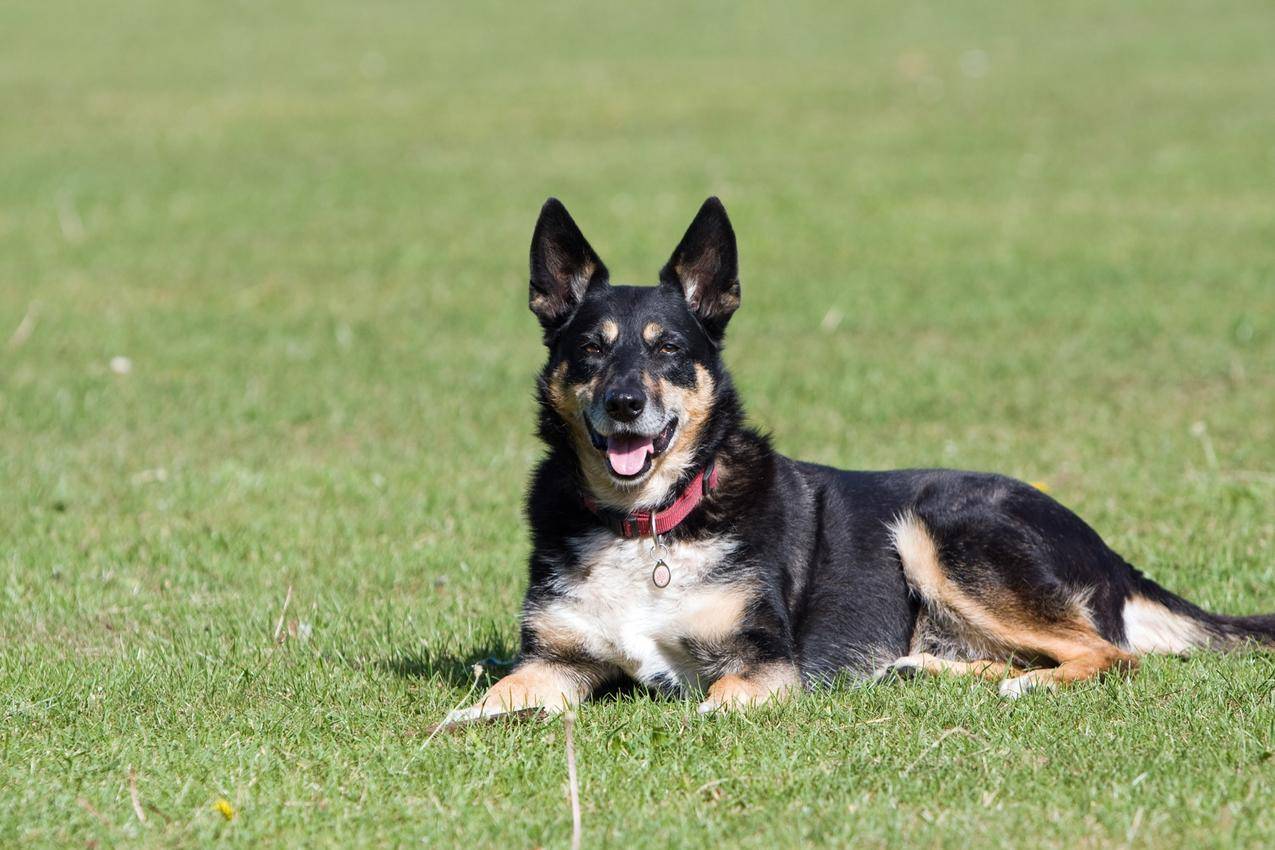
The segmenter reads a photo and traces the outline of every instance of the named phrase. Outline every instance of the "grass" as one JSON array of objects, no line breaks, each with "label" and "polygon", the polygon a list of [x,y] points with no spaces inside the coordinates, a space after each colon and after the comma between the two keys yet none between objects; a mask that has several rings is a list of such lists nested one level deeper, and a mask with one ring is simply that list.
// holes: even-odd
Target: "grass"
[{"label": "grass", "polygon": [[[566,846],[571,831],[561,722],[496,726],[425,740],[427,728],[468,691],[474,662],[513,656],[527,542],[519,516],[521,487],[535,456],[530,383],[541,353],[525,300],[525,251],[537,206],[549,193],[563,197],[618,278],[649,283],[705,194],[723,195],[740,235],[745,293],[727,353],[753,417],[791,455],[860,468],[948,464],[1041,480],[1158,580],[1219,611],[1275,610],[1275,216],[1275,61],[1272,11],[1254,3],[1002,4],[802,4],[783,12],[736,4],[627,8],[398,3],[17,2],[0,10],[0,846]],[[1275,831],[1275,658],[1252,653],[1149,661],[1141,675],[1005,704],[987,686],[946,680],[875,689],[843,687],[744,716],[699,719],[692,703],[628,695],[583,706],[576,728],[585,847],[746,846],[1269,846]]]}]

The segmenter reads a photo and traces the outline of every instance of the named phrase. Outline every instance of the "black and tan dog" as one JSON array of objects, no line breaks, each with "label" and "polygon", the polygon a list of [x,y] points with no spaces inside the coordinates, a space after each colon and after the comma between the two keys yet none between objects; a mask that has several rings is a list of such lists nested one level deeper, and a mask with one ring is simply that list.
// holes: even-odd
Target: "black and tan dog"
[{"label": "black and tan dog", "polygon": [[763,703],[840,675],[965,674],[998,681],[1005,697],[1135,667],[1140,655],[1234,646],[1247,640],[1275,644],[1275,615],[1236,617],[1211,614],[1158,586],[1119,557],[1077,516],[1032,486],[997,475],[944,470],[844,471],[790,460],[744,424],[740,403],[721,358],[724,330],[740,302],[735,236],[721,202],[708,199],[652,287],[616,286],[562,204],[552,198],[542,208],[531,246],[530,306],[542,325],[549,358],[539,379],[540,433],[549,451],[533,475],[525,507],[533,535],[529,585],[522,613],[520,662],[475,705],[451,714],[452,723],[538,706],[551,711],[575,704],[609,680],[625,677],[664,691],[704,695],[701,711]]}]

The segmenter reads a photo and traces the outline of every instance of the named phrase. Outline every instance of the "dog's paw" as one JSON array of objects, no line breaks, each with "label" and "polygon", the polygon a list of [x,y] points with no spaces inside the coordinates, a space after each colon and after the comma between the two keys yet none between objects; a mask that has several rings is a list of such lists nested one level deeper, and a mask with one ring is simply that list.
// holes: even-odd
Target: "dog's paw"
[{"label": "dog's paw", "polygon": [[746,686],[745,682],[730,677],[714,684],[697,708],[698,714],[709,714],[744,709],[761,701],[764,696]]},{"label": "dog's paw", "polygon": [[735,697],[723,698],[716,696],[710,696],[697,706],[697,713],[704,715],[722,712],[739,711],[758,703],[743,697]]},{"label": "dog's paw", "polygon": [[800,680],[793,666],[774,665],[768,668],[761,668],[748,677],[727,674],[715,681],[709,688],[705,699],[698,707],[699,714],[707,714],[725,710],[738,710],[753,707],[776,700],[785,700],[800,691]]},{"label": "dog's paw", "polygon": [[901,657],[874,672],[868,681],[873,684],[881,683],[890,679],[908,680],[916,678],[922,675],[924,671],[923,659],[917,655],[910,655]]},{"label": "dog's paw", "polygon": [[512,709],[486,704],[480,704],[452,711],[435,727],[441,731],[456,729],[464,726],[483,722],[540,717],[561,713],[565,708],[554,706],[530,706]]},{"label": "dog's paw", "polygon": [[[445,727],[468,723],[484,718],[484,706],[480,704],[464,708],[457,709],[449,712],[439,725]],[[497,712],[488,712],[487,716],[494,716]]]},{"label": "dog's paw", "polygon": [[436,725],[435,730],[442,731],[456,729],[460,727],[500,716],[505,712],[494,706],[487,706],[481,703],[465,708],[459,708],[450,712]]},{"label": "dog's paw", "polygon": [[1049,690],[1053,689],[1053,682],[1043,681],[1037,676],[1029,673],[1017,677],[1003,680],[999,686],[999,693],[1001,697],[1008,699],[1017,699],[1032,691],[1039,690]]},{"label": "dog's paw", "polygon": [[697,713],[703,715],[724,712],[741,710],[754,704],[742,695],[710,695],[697,706]]}]

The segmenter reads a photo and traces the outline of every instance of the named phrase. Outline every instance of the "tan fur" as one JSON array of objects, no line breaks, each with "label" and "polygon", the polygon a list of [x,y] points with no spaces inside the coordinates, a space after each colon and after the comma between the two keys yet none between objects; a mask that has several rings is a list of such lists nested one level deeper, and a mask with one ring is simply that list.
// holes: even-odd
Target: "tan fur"
[{"label": "tan fur", "polygon": [[703,365],[695,364],[697,380],[693,388],[680,387],[667,381],[659,381],[659,394],[668,408],[680,411],[679,431],[672,446],[658,460],[650,479],[658,479],[663,486],[657,491],[663,494],[690,464],[701,433],[711,411],[715,392],[715,383],[711,375]]},{"label": "tan fur", "polygon": [[721,259],[716,252],[709,251],[699,254],[692,262],[680,261],[674,265],[674,272],[682,284],[684,295],[691,309],[698,312],[702,311],[712,315],[720,315],[732,313],[739,305],[740,301],[738,283],[717,294],[716,301],[704,305],[702,291],[704,284],[711,281],[718,268]]},{"label": "tan fur", "polygon": [[535,608],[524,612],[522,625],[534,634],[538,643],[548,655],[569,656],[578,653],[584,645],[581,635],[558,617],[551,608]]},{"label": "tan fur", "polygon": [[890,667],[899,670],[913,670],[934,675],[943,675],[971,676],[991,680],[997,680],[1022,675],[1022,671],[1005,662],[989,660],[979,660],[967,662],[940,658],[928,653],[917,653],[896,660]]},{"label": "tan fur", "polygon": [[546,381],[550,401],[562,417],[569,422],[573,418],[578,416],[580,411],[577,398],[569,390],[565,377],[568,366],[567,362],[561,362]]},{"label": "tan fur", "polygon": [[[588,261],[573,274],[556,252],[550,252],[546,258],[547,270],[552,278],[567,281],[572,294],[572,299],[577,300],[583,295],[597,268],[592,261]],[[567,301],[559,295],[533,290],[528,304],[534,313],[560,313],[567,307]]]},{"label": "tan fur", "polygon": [[498,681],[478,703],[495,706],[506,712],[534,706],[542,706],[554,709],[577,704],[584,695],[580,680],[554,665],[538,661],[532,661]]},{"label": "tan fur", "polygon": [[529,302],[529,307],[535,313],[539,314],[549,311],[558,305],[561,301],[543,293],[537,292],[533,292],[530,297]]},{"label": "tan fur", "polygon": [[1007,680],[1002,684],[1001,693],[1007,696],[1018,696],[1027,690],[1038,688],[1053,688],[1059,685],[1091,679],[1110,671],[1131,672],[1137,669],[1139,661],[1136,657],[1109,644],[1062,661],[1057,667],[1032,670],[1016,678]]},{"label": "tan fur", "polygon": [[755,670],[744,674],[730,674],[720,677],[709,687],[706,700],[698,707],[701,713],[725,709],[737,709],[755,706],[769,701],[788,698],[800,690],[800,677],[795,667],[789,663],[779,662],[762,666]]},{"label": "tan fur", "polygon": [[642,334],[643,339],[648,345],[653,343],[662,334],[664,329],[659,323],[651,322],[644,327]]},{"label": "tan fur", "polygon": [[573,385],[566,381],[567,364],[563,362],[557,367],[547,381],[549,400],[564,422],[568,424],[588,487],[598,501],[610,507],[623,508],[622,505],[615,504],[607,497],[616,489],[600,453],[594,448],[583,419],[584,411],[597,389],[596,381]]},{"label": "tan fur", "polygon": [[[549,400],[564,421],[568,423],[588,488],[595,499],[604,506],[626,513],[663,502],[668,492],[691,462],[697,441],[711,410],[716,387],[711,375],[703,365],[696,364],[697,383],[691,388],[680,387],[666,381],[654,382],[644,378],[649,394],[663,400],[664,404],[679,415],[678,431],[668,451],[653,460],[651,470],[639,484],[627,487],[617,484],[607,470],[601,454],[593,447],[582,418],[597,389],[593,382],[570,386],[565,380],[566,364],[561,364],[548,379]],[[719,479],[724,473],[719,469]]]},{"label": "tan fur", "polygon": [[611,319],[606,319],[601,323],[600,328],[601,334],[604,340],[609,344],[613,344],[619,336],[619,328],[616,322]]},{"label": "tan fur", "polygon": [[584,672],[537,660],[533,660],[521,665],[490,688],[480,700],[470,707],[452,712],[444,721],[444,726],[491,717],[532,708],[541,708],[554,714],[577,704],[589,693],[595,683],[589,680]]},{"label": "tan fur", "polygon": [[698,594],[694,602],[695,616],[688,621],[685,636],[706,643],[720,642],[738,633],[747,609],[757,594],[753,590],[737,585],[711,586]]},{"label": "tan fur", "polygon": [[[1112,668],[1129,669],[1136,666],[1136,658],[1107,641],[1097,632],[1082,599],[1073,600],[1071,614],[1053,622],[1043,622],[1031,615],[1007,592],[988,598],[974,599],[949,578],[931,536],[920,519],[908,513],[890,527],[908,582],[931,608],[944,612],[951,621],[963,627],[971,645],[992,647],[990,654],[1003,656],[1020,652],[1049,657],[1060,664],[1057,668],[1033,671],[1005,682],[1001,692],[1013,697],[1032,687],[1076,681],[1094,676]],[[982,667],[984,673],[994,668]],[[1007,668],[996,672],[1004,674]]]}]

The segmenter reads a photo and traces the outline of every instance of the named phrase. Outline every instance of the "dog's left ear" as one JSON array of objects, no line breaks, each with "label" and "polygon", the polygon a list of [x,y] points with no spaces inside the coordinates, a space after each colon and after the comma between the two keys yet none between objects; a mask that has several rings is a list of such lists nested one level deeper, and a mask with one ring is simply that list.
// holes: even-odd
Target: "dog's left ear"
[{"label": "dog's left ear", "polygon": [[534,230],[530,251],[529,307],[540,321],[547,336],[571,319],[589,287],[608,285],[608,271],[561,202],[552,196],[544,203]]},{"label": "dog's left ear", "polygon": [[740,305],[740,289],[735,236],[724,206],[716,196],[705,201],[660,275],[661,285],[681,292],[690,308],[713,339],[719,341],[731,316]]}]

